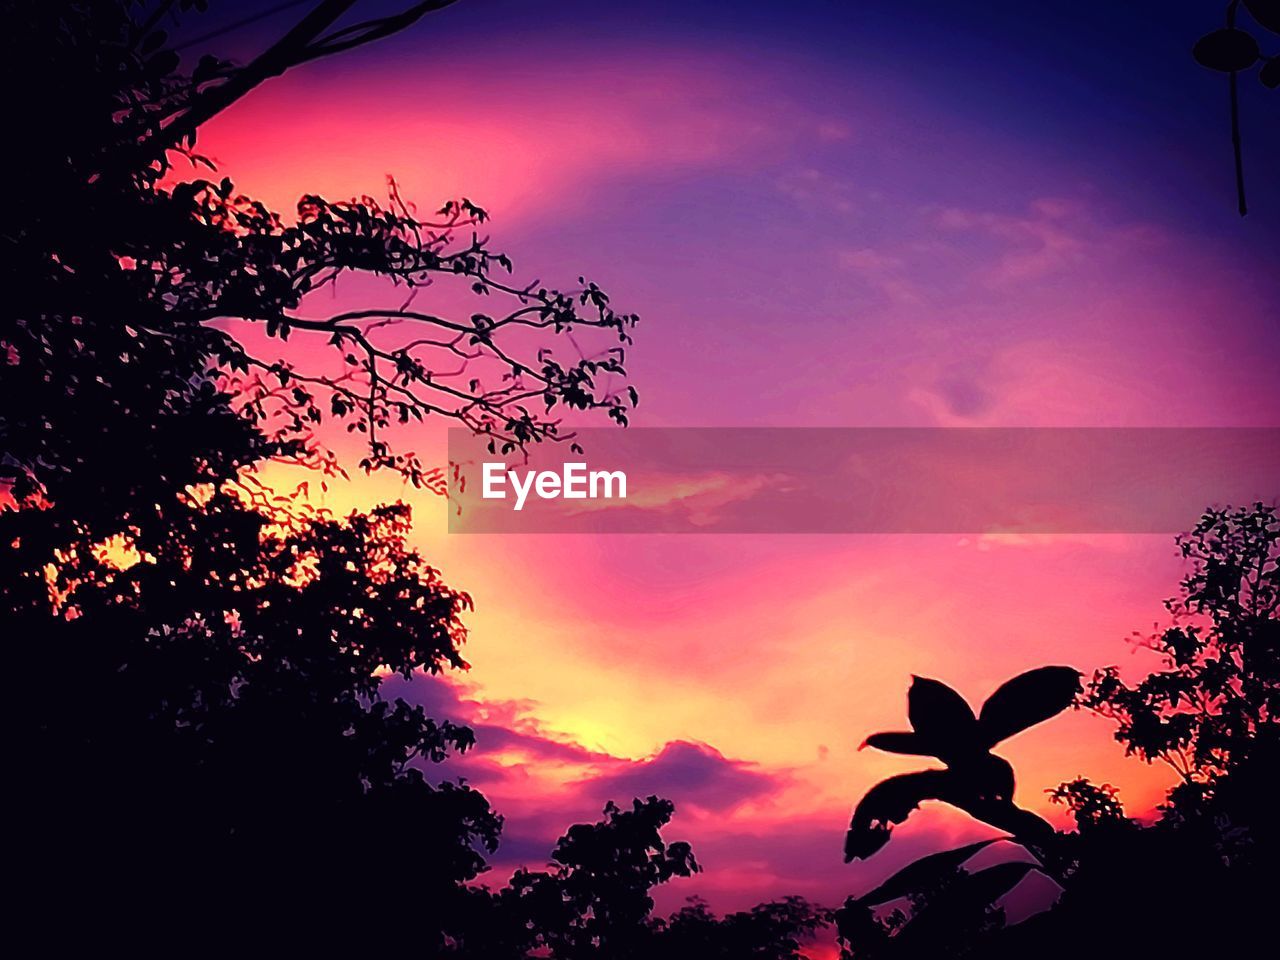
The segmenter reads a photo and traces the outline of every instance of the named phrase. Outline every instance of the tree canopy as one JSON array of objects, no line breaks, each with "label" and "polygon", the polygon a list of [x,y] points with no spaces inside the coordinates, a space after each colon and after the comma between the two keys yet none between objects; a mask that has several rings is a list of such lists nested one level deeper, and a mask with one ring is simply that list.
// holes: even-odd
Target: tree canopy
[{"label": "tree canopy", "polygon": [[[273,75],[403,29],[446,2],[420,3],[388,16],[352,21],[355,3],[316,2],[279,41],[247,64],[177,54],[169,31],[205,6],[198,1],[8,4],[2,69],[16,100],[22,187],[8,198],[0,261],[7,293],[0,322],[1,592],[17,753],[12,852],[21,923],[54,953],[91,947],[194,951],[398,947],[431,955],[516,956],[540,948],[560,957],[619,956],[611,946],[665,934],[646,891],[697,866],[687,846],[660,839],[673,807],[653,797],[566,833],[548,873],[523,873],[497,892],[477,885],[503,825],[482,794],[437,765],[475,742],[472,731],[380,692],[382,677],[462,668],[468,595],[449,587],[411,544],[409,508],[397,503],[338,517],[264,483],[258,468],[277,460],[331,473],[347,469],[326,438],[345,431],[362,440],[358,469],[397,471],[416,485],[437,486],[442,475],[390,436],[396,425],[432,418],[465,426],[502,448],[568,439],[560,411],[601,414],[622,425],[636,400],[623,364],[636,316],[615,311],[601,288],[581,278],[568,290],[514,280],[514,265],[480,233],[487,214],[468,199],[451,200],[424,217],[390,183],[386,199],[333,200],[306,193],[287,217],[240,192],[197,153],[201,125]],[[401,309],[316,313],[314,294],[356,273],[384,278],[405,293]],[[794,904],[755,924],[726,920],[725,937],[757,929],[762,957],[789,956],[790,933],[811,929],[816,911]],[[322,343],[347,369],[338,376],[249,348],[307,337]],[[433,309],[433,285],[460,285],[475,309],[455,318]],[[700,911],[678,929],[720,930],[719,921]],[[590,336],[605,338],[594,355],[577,349]]]}]

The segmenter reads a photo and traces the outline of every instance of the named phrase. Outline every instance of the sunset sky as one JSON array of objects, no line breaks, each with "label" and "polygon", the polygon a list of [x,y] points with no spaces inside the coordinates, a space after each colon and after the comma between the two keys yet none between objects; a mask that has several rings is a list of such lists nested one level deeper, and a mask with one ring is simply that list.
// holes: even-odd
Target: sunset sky
[{"label": "sunset sky", "polygon": [[[493,244],[514,257],[517,275],[570,285],[586,273],[642,319],[629,369],[642,397],[635,423],[645,426],[1280,426],[1280,272],[1271,272],[1280,235],[1280,133],[1276,100],[1251,77],[1241,83],[1251,217],[1235,214],[1225,79],[1198,68],[1188,54],[1195,37],[1217,25],[1213,5],[1165,4],[1162,22],[1121,4],[619,3],[462,1],[385,43],[300,68],[264,86],[202,130],[200,146],[241,189],[287,214],[301,194],[385,196],[387,175],[424,208],[463,194],[490,210]],[[518,864],[540,865],[566,825],[596,818],[604,801],[658,792],[678,804],[669,837],[690,839],[706,873],[673,885],[668,903],[697,892],[723,910],[794,892],[834,905],[918,854],[990,830],[949,809],[926,808],[871,861],[845,867],[840,849],[851,806],[874,781],[920,763],[855,748],[870,731],[901,727],[912,673],[944,679],[976,704],[1015,672],[1050,663],[1140,671],[1146,662],[1126,638],[1156,623],[1180,572],[1170,536],[449,536],[444,502],[377,475],[330,488],[327,504],[338,510],[403,497],[416,504],[417,538],[429,560],[475,599],[466,673],[387,688],[476,728],[477,750],[444,768],[479,785],[507,820],[494,880]],[[1062,823],[1044,791],[1080,774],[1119,786],[1131,814],[1150,813],[1170,776],[1124,755],[1104,719],[1072,712],[1016,737],[1000,749],[1019,773],[1018,801]],[[245,58],[297,18],[299,7],[210,41],[214,51]],[[391,296],[369,282],[347,281],[332,296],[347,307]],[[243,16],[223,4],[194,33]],[[440,450],[441,434],[428,430],[410,442]]]}]

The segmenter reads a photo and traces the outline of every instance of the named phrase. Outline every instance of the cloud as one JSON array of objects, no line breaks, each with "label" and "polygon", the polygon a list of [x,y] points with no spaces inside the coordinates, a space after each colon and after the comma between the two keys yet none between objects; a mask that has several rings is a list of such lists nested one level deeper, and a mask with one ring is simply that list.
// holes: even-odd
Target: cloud
[{"label": "cloud", "polygon": [[587,792],[620,800],[651,795],[664,796],[676,802],[677,806],[688,805],[703,811],[729,811],[750,800],[761,798],[779,790],[788,780],[787,775],[766,773],[753,764],[727,758],[712,746],[694,741],[671,741],[651,758],[621,763],[613,771],[579,782],[576,787]]},{"label": "cloud", "polygon": [[979,416],[989,411],[992,405],[992,396],[980,378],[970,375],[964,371],[953,369],[940,378],[936,385],[937,392],[951,414],[956,417],[971,418]]},{"label": "cloud", "polygon": [[573,823],[597,822],[607,801],[627,805],[633,797],[656,795],[672,800],[677,806],[677,822],[666,832],[667,840],[686,838],[688,832],[726,825],[740,809],[748,811],[748,821],[762,812],[747,805],[769,799],[793,783],[789,771],[767,771],[751,762],[730,758],[709,744],[687,739],[667,741],[652,755],[634,759],[587,748],[570,737],[546,729],[533,714],[538,704],[525,700],[487,700],[474,688],[453,678],[417,675],[409,681],[394,675],[383,680],[382,695],[422,705],[431,716],[469,725],[476,734],[476,748],[423,769],[434,780],[462,778],[482,791],[505,820],[499,851],[489,859],[494,883],[503,883],[508,872],[522,866],[539,868],[547,862],[557,841]]},{"label": "cloud", "polygon": [[[315,192],[343,197],[366,190],[380,194],[388,172],[398,177],[404,195],[432,205],[454,196],[468,196],[501,215],[504,223],[590,206],[587,198],[604,182],[652,176],[655,171],[688,172],[760,163],[758,159],[815,122],[812,118],[788,117],[784,103],[760,88],[741,64],[670,49],[645,49],[620,70],[612,58],[561,56],[512,82],[507,72],[513,51],[496,47],[464,63],[433,60],[429,65],[356,58],[339,74],[299,71],[278,79],[212,122],[202,136],[208,155],[257,195],[282,210],[292,209],[300,182]],[[467,98],[442,98],[435,94],[438,76],[456,70],[466,72]],[[343,117],[341,143],[334,143],[334,116]],[[297,144],[316,144],[328,149],[299,149]],[[305,108],[324,101],[324,111]]]},{"label": "cloud", "polygon": [[954,208],[943,209],[937,216],[937,225],[945,231],[983,233],[999,242],[995,262],[982,272],[986,282],[995,287],[1035,279],[1073,266],[1087,259],[1087,223],[1083,221],[1080,207],[1071,201],[1055,198],[1041,198],[1032,202],[1025,214],[1015,215],[991,212],[975,212]]},{"label": "cloud", "polygon": [[837,258],[841,267],[857,276],[860,282],[879,295],[892,306],[899,307],[919,304],[924,299],[917,284],[910,279],[907,265],[903,258],[870,247],[838,251]]},{"label": "cloud", "polygon": [[570,798],[577,804],[588,800],[594,810],[611,799],[623,803],[635,797],[658,795],[701,813],[729,813],[749,801],[764,799],[790,784],[788,772],[767,772],[751,762],[729,758],[709,744],[685,739],[668,741],[650,756],[634,759],[588,748],[570,737],[546,729],[532,714],[537,705],[529,701],[486,701],[455,681],[420,675],[409,681],[397,676],[384,679],[382,694],[389,699],[399,697],[424,707],[430,716],[468,725],[476,735],[476,748],[429,770],[445,777],[463,776],[483,789],[496,789],[499,794],[558,803]]},{"label": "cloud", "polygon": [[[781,473],[742,472],[738,473],[716,470],[696,472],[650,471],[640,474],[643,482],[633,483],[626,499],[608,499],[586,500],[567,508],[566,513],[571,516],[606,511],[622,511],[664,513],[686,516],[694,526],[711,526],[721,519],[724,508],[751,501],[759,494],[786,484],[791,477]],[[630,475],[637,476],[634,468]]]},{"label": "cloud", "polygon": [[841,265],[859,272],[869,274],[895,273],[901,271],[903,264],[901,258],[883,253],[869,248],[863,248],[852,250],[842,251],[839,256]]},{"label": "cloud", "polygon": [[438,677],[419,675],[407,681],[397,675],[384,679],[381,692],[385,699],[401,698],[424,707],[430,716],[467,725],[476,735],[476,753],[458,759],[474,767],[467,772],[475,778],[476,769],[486,769],[493,775],[499,768],[486,761],[489,754],[500,754],[507,759],[588,765],[613,762],[617,759],[606,753],[590,749],[570,739],[545,730],[533,716],[534,702],[519,700],[485,700],[475,696],[465,685]]},{"label": "cloud", "polygon": [[856,212],[859,206],[855,199],[853,187],[846,178],[827,173],[815,167],[803,167],[785,172],[777,178],[775,185],[778,192],[805,213],[827,215],[833,212],[847,215]]},{"label": "cloud", "polygon": [[851,139],[852,133],[849,124],[839,119],[827,119],[819,122],[815,131],[820,141],[828,143],[845,141]]}]

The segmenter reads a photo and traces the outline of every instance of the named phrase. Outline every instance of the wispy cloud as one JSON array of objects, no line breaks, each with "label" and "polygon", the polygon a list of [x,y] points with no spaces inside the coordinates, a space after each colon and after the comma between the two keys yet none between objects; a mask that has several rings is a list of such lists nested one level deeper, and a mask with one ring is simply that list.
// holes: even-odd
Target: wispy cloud
[{"label": "wispy cloud", "polygon": [[945,232],[986,234],[999,242],[993,263],[982,269],[986,282],[997,287],[1031,280],[1078,265],[1088,257],[1089,245],[1087,241],[1089,225],[1079,204],[1059,198],[1042,198],[1032,202],[1025,213],[1015,215],[950,208],[943,209],[937,216],[937,226]]}]

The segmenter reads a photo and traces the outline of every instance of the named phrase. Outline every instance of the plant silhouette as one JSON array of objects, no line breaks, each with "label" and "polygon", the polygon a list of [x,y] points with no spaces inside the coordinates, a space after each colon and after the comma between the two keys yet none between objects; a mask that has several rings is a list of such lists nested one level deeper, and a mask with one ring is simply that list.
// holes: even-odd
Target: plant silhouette
[{"label": "plant silhouette", "polygon": [[[1002,830],[1003,835],[920,858],[861,896],[850,897],[834,915],[843,956],[850,958],[1015,957],[1077,958],[1103,946],[1116,954],[1188,957],[1251,951],[1270,934],[1280,839],[1274,816],[1275,773],[1280,767],[1280,512],[1260,502],[1249,508],[1212,508],[1176,543],[1188,566],[1177,595],[1165,602],[1174,622],[1139,645],[1157,654],[1163,666],[1136,683],[1127,682],[1116,667],[1101,668],[1079,691],[1079,675],[1065,666],[1036,669],[1005,683],[975,716],[957,693],[936,681],[915,678],[908,698],[912,732],[874,734],[866,744],[895,752],[938,757],[948,768],[891,778],[872,788],[857,805],[845,853],[867,857],[888,842],[890,830],[924,799],[941,799]],[[1167,763],[1179,776],[1152,824],[1129,818],[1114,787],[1077,777],[1048,790],[1049,798],[1069,810],[1076,830],[1058,832],[1037,815],[1012,805],[1013,771],[987,751],[1002,738],[1064,710],[1073,701],[1116,723],[1116,737],[1131,755]],[[1006,924],[1003,903],[1022,881],[1037,874],[1058,893],[1034,915],[1018,924]],[[1017,858],[982,866],[987,851],[1019,846]]]},{"label": "plant silhouette", "polygon": [[977,716],[957,692],[937,680],[914,676],[908,695],[908,715],[913,731],[872,734],[862,745],[894,753],[934,757],[946,764],[946,770],[929,770],[892,777],[873,787],[856,807],[845,845],[845,861],[869,857],[888,842],[893,824],[902,823],[924,799],[943,800],[999,828],[1027,838],[1043,835],[1050,827],[1037,816],[1013,805],[1014,773],[1010,763],[990,752],[997,743],[1066,709],[1080,690],[1079,672],[1069,667],[1051,666],[1029,671],[1003,684],[985,702]]}]

